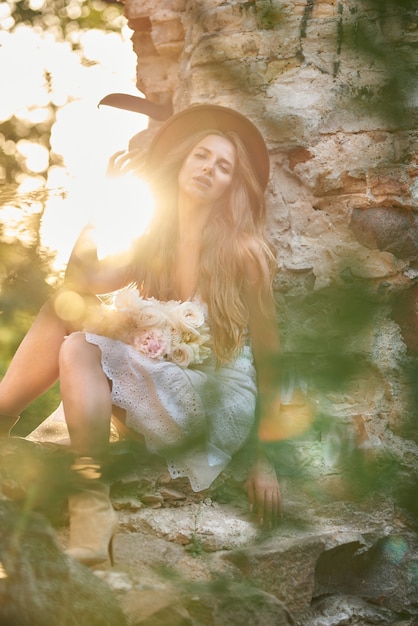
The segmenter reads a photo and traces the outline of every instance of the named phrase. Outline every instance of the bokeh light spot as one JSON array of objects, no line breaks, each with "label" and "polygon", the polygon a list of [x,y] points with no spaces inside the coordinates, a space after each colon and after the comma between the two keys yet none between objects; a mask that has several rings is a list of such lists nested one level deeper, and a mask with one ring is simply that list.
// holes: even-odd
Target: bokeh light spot
[{"label": "bokeh light spot", "polygon": [[54,304],[56,313],[63,321],[74,322],[82,318],[85,314],[86,308],[83,298],[77,293],[71,290],[63,290],[56,296]]},{"label": "bokeh light spot", "polygon": [[260,441],[267,442],[281,441],[287,439],[297,437],[306,432],[312,425],[315,417],[313,408],[307,401],[303,393],[298,391],[295,391],[290,402],[282,404],[280,394],[278,398],[271,403],[269,408],[259,425],[258,436]]},{"label": "bokeh light spot", "polygon": [[401,563],[405,557],[408,550],[408,545],[405,539],[401,537],[390,537],[384,546],[383,550],[386,555],[392,563],[397,564]]},{"label": "bokeh light spot", "polygon": [[20,140],[17,144],[17,150],[25,159],[25,163],[28,170],[37,173],[45,171],[47,169],[49,162],[49,152],[46,147],[26,140]]}]

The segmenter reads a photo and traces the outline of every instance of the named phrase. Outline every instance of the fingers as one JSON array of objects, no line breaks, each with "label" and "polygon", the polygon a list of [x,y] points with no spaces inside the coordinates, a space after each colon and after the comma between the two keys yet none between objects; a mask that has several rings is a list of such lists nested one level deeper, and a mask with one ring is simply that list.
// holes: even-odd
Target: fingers
[{"label": "fingers", "polygon": [[275,487],[271,487],[265,490],[263,495],[260,494],[259,500],[257,505],[258,515],[258,519],[260,526],[271,529],[277,525],[280,517],[281,517],[281,496],[279,486]]},{"label": "fingers", "polygon": [[255,512],[256,499],[256,495],[254,483],[249,479],[246,484],[247,493],[249,502],[249,508],[251,513]]},{"label": "fingers", "polygon": [[265,528],[272,528],[276,526],[282,514],[282,502],[279,484],[276,480],[271,484],[261,484],[254,481],[247,481],[247,490],[249,501],[250,511],[256,515],[259,525]]},{"label": "fingers", "polygon": [[271,493],[265,504],[265,511],[266,511],[264,516],[267,521],[267,523],[270,528],[274,528],[278,524],[280,519],[282,515],[282,499],[279,486],[276,487],[278,488],[271,492]]},{"label": "fingers", "polygon": [[269,527],[270,518],[269,501],[269,493],[264,489],[259,489],[257,493],[257,510],[258,522],[261,527],[265,526]]},{"label": "fingers", "polygon": [[250,507],[250,511],[257,516],[259,525],[266,528],[272,528],[277,525],[282,512],[282,502],[280,488],[275,469],[273,465],[263,456],[259,456],[250,471],[246,484]]}]

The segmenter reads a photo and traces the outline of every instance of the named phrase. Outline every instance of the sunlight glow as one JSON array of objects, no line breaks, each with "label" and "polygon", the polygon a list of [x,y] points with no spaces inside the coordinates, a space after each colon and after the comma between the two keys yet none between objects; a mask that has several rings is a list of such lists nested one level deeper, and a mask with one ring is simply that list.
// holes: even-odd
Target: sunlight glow
[{"label": "sunlight glow", "polygon": [[[2,84],[7,85],[7,89],[3,89],[0,101],[0,121],[4,121],[25,107],[37,105],[44,106],[49,102],[49,98],[44,71],[44,57],[41,46],[42,39],[34,32],[30,28],[22,26],[12,34],[5,32],[0,32],[0,62],[2,69]],[[57,52],[59,56],[59,46],[58,44]],[[30,57],[31,62],[27,63]]]},{"label": "sunlight glow", "polygon": [[14,20],[11,16],[11,7],[8,3],[4,2],[0,2],[0,28],[6,31],[14,25]]},{"label": "sunlight glow", "polygon": [[[47,209],[43,217],[41,230],[42,238],[49,250],[56,253],[55,267],[60,270],[67,262],[74,244],[83,227],[88,224],[94,226],[93,237],[97,245],[99,259],[128,249],[133,240],[145,230],[153,211],[153,200],[152,195],[146,183],[132,175],[127,175],[119,178],[101,178],[99,184],[86,187],[75,180],[63,181],[62,187],[69,191],[65,196],[58,194],[49,199]],[[58,186],[63,173],[57,169],[55,180],[51,179]]]},{"label": "sunlight glow", "polygon": [[48,121],[51,117],[51,113],[50,109],[33,106],[35,107],[26,107],[15,114],[16,118],[28,121],[32,124],[39,124]]},{"label": "sunlight glow", "polygon": [[17,144],[17,150],[25,159],[26,168],[32,172],[39,173],[44,171],[48,168],[49,160],[49,152],[46,147],[26,140],[20,140]]},{"label": "sunlight glow", "polygon": [[40,10],[44,5],[45,4],[45,0],[29,0],[29,4],[30,8],[34,11]]},{"label": "sunlight glow", "polygon": [[[40,176],[31,176],[25,175],[20,182],[19,187],[19,193],[24,195],[42,189],[44,186],[44,179]],[[29,210],[31,210],[31,206],[28,206]]]},{"label": "sunlight glow", "polygon": [[[99,101],[106,95],[113,92],[139,94],[135,86],[137,59],[130,40],[132,33],[123,17],[120,33],[92,29],[85,32],[76,30],[70,35],[76,40],[78,52],[72,52],[70,42],[57,42],[51,32],[44,32],[22,25],[12,33],[0,31],[0,63],[3,69],[3,89],[0,101],[0,122],[14,115],[23,125],[47,123],[51,114],[51,104],[58,108],[51,136],[51,148],[54,153],[63,157],[63,164],[49,166],[46,184],[49,195],[42,219],[41,235],[43,245],[56,256],[54,266],[57,271],[62,269],[81,230],[88,222],[95,222],[100,255],[111,254],[129,245],[129,240],[139,235],[148,222],[151,210],[149,193],[138,179],[130,180],[126,178],[106,180],[106,171],[110,157],[116,152],[126,150],[131,137],[146,127],[148,120],[146,116],[105,106],[98,108]],[[28,174],[19,176],[19,194],[38,190],[42,180],[36,174],[48,169],[48,151],[42,144],[21,139],[17,144],[0,135],[1,150],[24,159]],[[22,236],[19,224],[28,214],[27,209],[6,207],[0,211],[0,219],[7,223],[7,236]],[[10,13],[0,1],[0,21],[9,19]],[[32,7],[39,6],[43,0],[30,0]],[[41,204],[33,202],[33,210],[39,211]],[[73,9],[77,10],[78,2],[73,2]]]},{"label": "sunlight glow", "polygon": [[127,249],[135,239],[143,233],[149,222],[154,208],[152,195],[146,183],[133,176],[126,175],[122,177],[107,179],[102,187],[99,201],[91,213],[90,221],[95,227],[99,259],[100,258],[121,252]]},{"label": "sunlight glow", "polygon": [[21,242],[29,244],[31,243],[30,235],[27,229],[23,227],[22,218],[22,210],[17,207],[10,205],[2,205],[0,212],[0,216],[2,223],[3,230],[2,231],[2,240],[11,242],[18,236]]}]

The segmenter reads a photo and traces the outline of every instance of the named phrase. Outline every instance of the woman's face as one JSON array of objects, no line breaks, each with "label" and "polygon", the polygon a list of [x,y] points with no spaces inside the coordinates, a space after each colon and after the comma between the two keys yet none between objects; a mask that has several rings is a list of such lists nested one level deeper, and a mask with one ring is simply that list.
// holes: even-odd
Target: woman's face
[{"label": "woman's face", "polygon": [[180,195],[187,197],[198,203],[211,205],[222,197],[231,185],[236,162],[236,150],[230,139],[217,135],[209,135],[196,144],[184,161],[179,172],[178,182]]}]

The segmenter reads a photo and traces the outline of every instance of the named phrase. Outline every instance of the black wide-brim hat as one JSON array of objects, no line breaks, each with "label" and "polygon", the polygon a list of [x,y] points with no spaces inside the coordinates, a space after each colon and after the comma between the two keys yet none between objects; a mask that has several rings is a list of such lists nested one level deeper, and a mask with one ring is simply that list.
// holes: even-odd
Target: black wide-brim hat
[{"label": "black wide-brim hat", "polygon": [[157,167],[167,154],[187,137],[197,132],[207,130],[217,130],[225,133],[232,131],[238,135],[245,147],[257,178],[262,189],[266,188],[269,176],[270,164],[269,154],[263,137],[253,122],[240,113],[232,109],[218,105],[195,105],[172,116],[158,129],[149,146],[146,159],[146,170],[152,172]]}]

